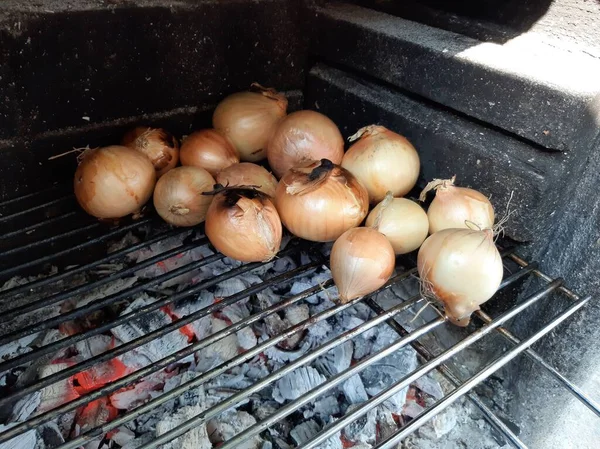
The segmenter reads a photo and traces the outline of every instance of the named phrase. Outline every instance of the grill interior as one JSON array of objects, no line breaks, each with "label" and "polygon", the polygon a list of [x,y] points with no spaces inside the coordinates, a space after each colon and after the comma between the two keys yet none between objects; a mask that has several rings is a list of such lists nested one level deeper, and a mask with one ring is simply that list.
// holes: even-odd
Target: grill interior
[{"label": "grill interior", "polygon": [[[9,410],[20,400],[59,383],[72,382],[80,375],[184,328],[188,325],[266,290],[285,291],[291,281],[316,270],[324,273],[323,281],[295,294],[284,294],[269,307],[256,308],[246,317],[126,375],[115,374],[111,381],[78,394],[75,398],[33,415],[0,433],[1,443],[127,387],[131,386],[246,328],[259,326],[268,318],[331,288],[334,284],[327,276],[327,248],[292,238],[276,259],[268,264],[238,264],[211,250],[201,230],[168,229],[150,210],[142,219],[117,225],[97,222],[79,211],[68,188],[56,187],[50,191],[25,196],[0,204],[2,227],[10,231],[1,236],[0,280],[47,271],[44,276],[26,279],[0,292],[2,329],[0,346],[76,322],[94,323],[83,329],[72,328],[68,335],[54,341],[36,344],[32,351],[2,358],[0,372],[17,372],[99,335],[110,335],[110,330],[125,323],[142,323],[145,317],[179,302],[197,298],[200,293],[249,272],[269,273],[265,268],[287,258],[296,263],[274,275],[263,274],[262,281],[136,337],[124,343],[41,377],[3,386],[0,409]],[[600,407],[541,358],[530,346],[582,308],[590,298],[581,298],[567,288],[561,279],[552,279],[539,271],[536,263],[523,261],[512,247],[502,250],[506,271],[500,290],[506,291],[528,279],[537,284],[535,292],[501,313],[494,313],[513,293],[490,300],[490,315],[481,310],[461,339],[441,352],[427,346],[427,337],[441,328],[451,326],[441,314],[417,326],[405,311],[436,307],[417,295],[397,302],[390,309],[379,302],[382,293],[417,276],[413,259],[401,256],[397,262],[397,273],[380,291],[342,305],[328,302],[322,311],[286,328],[226,361],[197,374],[184,383],[94,427],[86,429],[57,447],[63,449],[80,447],[103,436],[167,402],[228,373],[248,361],[265,355],[265,351],[361,304],[373,311],[367,320],[353,328],[334,335],[245,388],[232,392],[227,398],[138,447],[155,448],[169,442],[254,396],[280,379],[369,330],[389,326],[398,336],[391,344],[336,373],[322,373],[324,381],[279,406],[262,419],[221,444],[220,448],[235,448],[258,434],[267,439],[268,430],[305,405],[312,403],[358,373],[404,347],[412,347],[420,357],[418,367],[324,427],[297,447],[317,449],[376,407],[434,369],[443,375],[453,387],[417,416],[399,424],[394,432],[376,441],[375,448],[391,448],[464,395],[499,433],[498,438],[517,447],[526,447],[511,426],[472,391],[475,387],[522,353],[538,363],[600,417]],[[452,367],[452,361],[468,348],[496,333],[508,342],[507,349],[467,378]],[[545,300],[557,303],[556,314],[521,341],[508,330],[513,316]],[[77,305],[78,298],[95,289],[109,287],[151,266],[167,266],[162,274],[139,280],[111,294],[102,294],[83,305]],[[178,290],[158,288],[165,282],[183,275],[193,275],[217,263],[225,263],[227,270]],[[141,261],[127,262],[126,256],[169,239],[185,235],[180,244]],[[145,292],[154,298],[143,307],[113,316],[107,314],[98,320],[98,311],[106,311]],[[173,268],[165,264],[192,250],[204,248],[203,257]],[[130,232],[140,237],[138,241],[111,250],[107,245]],[[54,316],[43,311],[69,302],[71,307]],[[125,262],[119,269],[103,271],[103,267],[115,262]],[[77,266],[64,266],[64,260],[84,259]],[[85,274],[85,280],[74,286],[68,281]],[[61,267],[49,273],[49,266]]]}]

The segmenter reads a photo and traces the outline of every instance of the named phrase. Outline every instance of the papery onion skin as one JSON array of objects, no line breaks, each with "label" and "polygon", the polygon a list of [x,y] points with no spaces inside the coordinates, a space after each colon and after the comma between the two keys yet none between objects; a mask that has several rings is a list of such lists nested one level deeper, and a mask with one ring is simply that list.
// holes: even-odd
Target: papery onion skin
[{"label": "papery onion skin", "polygon": [[493,229],[495,216],[493,206],[487,197],[474,189],[454,186],[455,176],[451,179],[445,180],[436,179],[429,183],[421,194],[421,202],[425,199],[426,193],[430,190],[435,190],[435,197],[428,209],[429,229],[430,234],[446,229],[454,228],[477,229]]},{"label": "papery onion skin", "polygon": [[426,212],[419,205],[412,201],[404,198],[393,198],[390,191],[387,197],[373,209],[368,216],[366,222],[366,226],[370,227],[374,227],[388,238],[396,254],[405,254],[418,249],[427,237],[429,228],[429,224]]},{"label": "papery onion skin", "polygon": [[236,150],[230,142],[216,130],[210,129],[204,129],[192,133],[183,141],[180,151],[180,156],[181,164],[185,166],[194,166],[203,168],[209,172],[212,176],[216,176],[220,171],[234,164],[239,163],[239,157]]},{"label": "papery onion skin", "polygon": [[221,171],[216,177],[217,182],[224,186],[253,186],[274,199],[276,188],[278,183],[276,179],[268,170],[261,166],[247,162],[234,164]]},{"label": "papery onion skin", "polygon": [[213,127],[227,137],[239,154],[240,160],[252,162],[260,161],[266,157],[267,146],[270,138],[281,119],[286,116],[288,102],[285,96],[272,89],[264,88],[256,83],[252,86],[259,92],[241,92],[230,95],[220,102],[214,112],[212,120]]},{"label": "papery onion skin", "polygon": [[176,166],[179,160],[179,144],[176,138],[166,130],[160,128],[140,127],[136,127],[125,134],[122,140],[121,144],[139,151],[146,155],[150,160],[154,167],[159,177]]},{"label": "papery onion skin", "polygon": [[348,230],[339,237],[333,245],[330,257],[330,265],[333,279],[338,289],[340,302],[344,303],[373,292],[383,286],[390,279],[395,267],[395,256],[393,248],[385,236],[373,228],[359,227]]},{"label": "papery onion skin", "polygon": [[282,226],[277,210],[266,194],[253,189],[226,188],[223,192],[216,194],[208,211],[205,226],[205,233],[214,247],[226,256],[244,262],[266,262],[273,259],[279,250],[282,237]]},{"label": "papery onion skin", "polygon": [[148,200],[152,194],[156,180],[156,173],[149,159],[139,152],[127,147],[115,145],[96,149],[86,150],[74,175],[74,193],[79,204],[87,213],[101,219],[108,219],[119,218],[139,211]]},{"label": "papery onion skin", "polygon": [[333,165],[329,160],[323,160],[289,170],[279,183],[276,191],[275,200],[282,222],[288,230],[297,236],[311,241],[326,242],[335,240],[349,229],[358,226],[368,214],[368,194],[364,187],[351,173],[337,165]]},{"label": "papery onion skin", "polygon": [[382,126],[371,125],[360,129],[356,134],[350,137],[350,141],[357,140],[348,150],[344,156],[341,165],[348,170],[360,180],[367,189],[371,204],[382,201],[388,191],[392,192],[394,197],[400,197],[406,195],[416,184],[420,169],[420,161],[418,153],[412,144],[404,137]]},{"label": "papery onion skin", "polygon": [[460,326],[465,326],[469,323],[471,313],[479,309],[479,305],[490,299],[495,293],[499,287],[503,276],[503,268],[501,256],[495,245],[492,230],[478,231],[463,229],[445,229],[434,234],[427,238],[419,250],[417,266],[424,290],[443,303],[447,315],[452,322]]},{"label": "papery onion skin", "polygon": [[267,154],[270,167],[279,179],[291,168],[304,165],[314,160],[327,159],[336,164],[341,163],[344,153],[344,143],[342,135],[334,122],[324,115],[310,110],[302,110],[290,114],[280,122],[269,142]]},{"label": "papery onion skin", "polygon": [[212,191],[215,181],[208,171],[200,167],[182,166],[173,169],[161,177],[156,184],[153,199],[155,208],[160,216],[169,224],[185,227],[197,225],[205,220],[208,209],[212,200],[212,196],[206,196],[202,193]]}]

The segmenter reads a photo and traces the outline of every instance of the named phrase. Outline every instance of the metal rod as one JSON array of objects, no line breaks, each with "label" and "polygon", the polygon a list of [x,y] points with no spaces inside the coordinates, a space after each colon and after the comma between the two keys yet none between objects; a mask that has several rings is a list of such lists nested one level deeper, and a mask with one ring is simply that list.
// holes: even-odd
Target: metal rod
[{"label": "metal rod", "polygon": [[37,229],[57,222],[74,216],[80,214],[76,211],[71,211],[64,214],[58,216],[52,217],[40,222],[24,227],[18,229],[4,234],[0,235],[0,239],[4,240],[5,239],[12,238],[20,234],[26,233]]},{"label": "metal rod", "polygon": [[511,319],[519,313],[559,287],[562,283],[562,279],[557,279],[543,288],[515,307],[501,315],[488,325],[478,329],[461,341],[431,360],[409,375],[404,377],[392,387],[374,396],[366,402],[362,404],[348,414],[331,424],[327,426],[307,442],[303,443],[300,448],[305,449],[314,448],[342,429],[351,422],[363,415],[389,398],[400,391],[411,383],[429,372],[468,346],[479,340],[496,328]]},{"label": "metal rod", "polygon": [[423,412],[396,433],[377,445],[375,449],[393,449],[401,440],[424,424],[434,416],[438,414],[454,402],[464,394],[469,391],[496,371],[504,366],[511,361],[522,352],[538,341],[549,332],[555,328],[580,309],[589,301],[590,297],[579,300],[547,324],[532,336],[521,342],[510,351],[500,357],[445,397]]},{"label": "metal rod", "polygon": [[65,196],[55,199],[49,201],[32,207],[27,209],[22,210],[9,215],[4,216],[0,216],[0,223],[8,221],[12,219],[40,209],[45,209],[49,207],[62,202],[73,197],[73,193]]},{"label": "metal rod", "polygon": [[[4,207],[10,204],[17,202],[22,201],[26,199],[35,197],[53,190],[63,190],[68,191],[73,187],[64,185],[55,185],[43,190],[41,190],[10,199],[4,201],[0,203],[0,207]],[[70,196],[73,196],[72,192]]]}]

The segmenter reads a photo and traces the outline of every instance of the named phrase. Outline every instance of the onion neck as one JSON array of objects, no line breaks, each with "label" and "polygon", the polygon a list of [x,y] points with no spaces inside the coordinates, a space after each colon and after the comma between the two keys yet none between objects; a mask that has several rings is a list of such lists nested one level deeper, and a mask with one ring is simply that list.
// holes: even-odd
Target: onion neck
[{"label": "onion neck", "polygon": [[330,160],[326,159],[321,159],[319,166],[314,168],[309,175],[308,178],[309,181],[314,181],[328,174],[332,171],[335,166]]}]

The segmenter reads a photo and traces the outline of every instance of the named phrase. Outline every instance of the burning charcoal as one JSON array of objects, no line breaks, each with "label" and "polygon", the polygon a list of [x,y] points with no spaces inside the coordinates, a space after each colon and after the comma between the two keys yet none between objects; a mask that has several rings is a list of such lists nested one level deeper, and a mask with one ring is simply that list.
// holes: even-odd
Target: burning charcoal
[{"label": "burning charcoal", "polygon": [[150,375],[140,381],[134,385],[121,389],[110,395],[110,402],[115,408],[123,410],[128,410],[141,404],[151,398],[151,392],[155,391],[162,390],[166,380],[174,376],[173,372],[169,373],[163,370]]},{"label": "burning charcoal", "polygon": [[319,425],[315,421],[311,419],[300,424],[295,427],[291,430],[290,435],[298,446],[305,442],[309,440],[317,434],[321,429]]},{"label": "burning charcoal", "polygon": [[[256,424],[256,419],[251,415],[244,411],[235,411],[222,414],[219,418],[212,419],[208,422],[206,427],[209,435],[210,440],[213,444],[217,445],[222,442],[226,442],[252,425]],[[262,445],[263,441],[259,436],[255,436],[247,440],[236,445],[236,449],[260,449]]]},{"label": "burning charcoal", "polygon": [[[71,400],[75,399],[79,396],[74,387],[71,379],[65,379],[42,389],[41,392],[41,402],[37,409],[38,414],[51,409]],[[57,363],[44,366],[39,373],[39,377],[42,378],[49,376],[69,367],[70,365],[66,363]]]},{"label": "burning charcoal", "polygon": [[124,446],[131,442],[135,439],[135,433],[130,430],[124,427],[120,427],[111,432],[110,438],[112,441],[120,446]]},{"label": "burning charcoal", "polygon": [[[30,430],[7,441],[3,443],[0,443],[0,449],[30,449],[35,448],[38,441],[38,433],[34,430]],[[17,424],[15,423],[7,425],[0,424],[0,432],[7,430]]]},{"label": "burning charcoal", "polygon": [[91,358],[108,350],[113,348],[115,344],[114,339],[108,336],[102,335],[96,335],[84,340],[77,342],[75,346],[76,351],[80,355],[85,359]]},{"label": "burning charcoal", "polygon": [[429,374],[418,379],[414,382],[415,386],[425,393],[431,396],[437,400],[441,399],[444,395],[442,388],[438,382],[433,379],[430,374]]},{"label": "burning charcoal", "polygon": [[412,401],[408,401],[405,405],[403,409],[402,414],[407,416],[411,418],[415,418],[416,417],[426,409],[420,405],[416,402]]},{"label": "burning charcoal", "polygon": [[[176,439],[162,446],[163,449],[212,449],[212,444],[209,440],[205,423],[198,425],[188,432]],[[186,421],[199,415],[204,409],[200,406],[187,406],[179,409],[171,415],[164,416],[156,425],[156,437],[164,434],[182,424]]]},{"label": "burning charcoal", "polygon": [[[376,409],[372,409],[364,415],[360,417],[344,428],[343,433],[346,439],[354,443],[374,443],[376,439],[376,432],[377,420],[376,422],[377,413]],[[348,409],[347,413],[349,413],[358,405],[351,405]]]},{"label": "burning charcoal", "polygon": [[368,396],[362,381],[361,377],[357,374],[352,376],[342,384],[342,389],[347,400],[352,404],[359,404],[368,400]]},{"label": "burning charcoal", "polygon": [[350,367],[353,351],[353,341],[347,341],[342,344],[335,347],[323,356],[318,358],[315,364],[321,371],[332,376],[341,372]]},{"label": "burning charcoal", "polygon": [[384,407],[377,407],[378,441],[385,439],[392,435],[398,429],[398,425],[392,413]]},{"label": "burning charcoal", "polygon": [[327,380],[317,370],[309,366],[307,367],[301,367],[288,374],[276,382],[273,392],[273,396],[276,401],[283,404],[286,400],[294,400]]},{"label": "burning charcoal", "polygon": [[[214,295],[204,289],[197,298],[192,298],[176,302],[169,307],[170,315],[178,319],[182,318],[212,305],[214,302]],[[211,321],[209,316],[205,316],[185,326],[190,329],[198,340],[201,340],[210,334]]]}]

